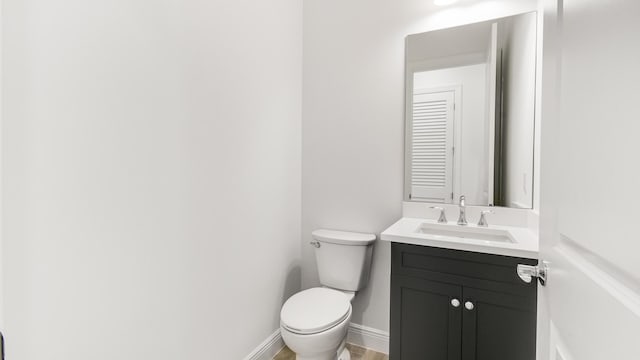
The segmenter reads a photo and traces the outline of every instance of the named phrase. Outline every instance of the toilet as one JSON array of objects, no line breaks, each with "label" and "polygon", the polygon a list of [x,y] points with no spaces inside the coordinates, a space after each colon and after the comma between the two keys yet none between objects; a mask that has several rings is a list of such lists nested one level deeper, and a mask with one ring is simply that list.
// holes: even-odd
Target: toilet
[{"label": "toilet", "polygon": [[350,354],[346,346],[346,336],[352,313],[351,303],[357,292],[367,284],[370,270],[373,244],[376,239],[374,234],[357,233],[323,229],[312,231],[314,248],[321,287],[307,289],[293,295],[283,305],[280,316],[280,332],[285,343],[296,355],[296,360],[351,360]]}]

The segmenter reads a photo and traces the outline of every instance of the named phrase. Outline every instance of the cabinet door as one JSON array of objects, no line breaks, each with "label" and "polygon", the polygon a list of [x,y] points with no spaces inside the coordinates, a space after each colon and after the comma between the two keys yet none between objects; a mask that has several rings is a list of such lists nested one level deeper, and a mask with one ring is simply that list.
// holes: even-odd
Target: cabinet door
[{"label": "cabinet door", "polygon": [[536,296],[518,296],[482,289],[464,287],[463,291],[462,348],[462,360],[535,360],[536,346]]},{"label": "cabinet door", "polygon": [[[390,360],[460,360],[461,352],[462,287],[458,286],[416,278],[404,276],[392,276],[391,289],[391,323]],[[460,302],[460,306],[451,305],[454,299]]]}]

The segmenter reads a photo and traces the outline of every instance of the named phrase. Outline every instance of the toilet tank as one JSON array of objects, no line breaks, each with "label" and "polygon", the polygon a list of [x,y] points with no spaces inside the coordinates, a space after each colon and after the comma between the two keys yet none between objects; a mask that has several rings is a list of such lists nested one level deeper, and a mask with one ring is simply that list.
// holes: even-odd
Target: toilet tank
[{"label": "toilet tank", "polygon": [[316,242],[315,252],[318,272],[321,284],[335,289],[349,291],[358,291],[366,285],[369,279],[373,245],[376,239],[374,234],[359,233],[324,229],[319,229],[312,232],[312,236]]}]

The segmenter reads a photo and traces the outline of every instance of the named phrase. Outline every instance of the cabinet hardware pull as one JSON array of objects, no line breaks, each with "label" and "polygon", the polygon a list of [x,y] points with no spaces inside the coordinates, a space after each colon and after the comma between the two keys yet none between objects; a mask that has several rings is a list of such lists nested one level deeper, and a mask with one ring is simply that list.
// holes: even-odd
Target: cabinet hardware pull
[{"label": "cabinet hardware pull", "polygon": [[460,301],[457,299],[455,298],[451,300],[451,305],[456,308],[460,306]]},{"label": "cabinet hardware pull", "polygon": [[474,309],[474,305],[471,301],[467,301],[466,303],[465,301],[465,308],[468,310],[472,310]]}]

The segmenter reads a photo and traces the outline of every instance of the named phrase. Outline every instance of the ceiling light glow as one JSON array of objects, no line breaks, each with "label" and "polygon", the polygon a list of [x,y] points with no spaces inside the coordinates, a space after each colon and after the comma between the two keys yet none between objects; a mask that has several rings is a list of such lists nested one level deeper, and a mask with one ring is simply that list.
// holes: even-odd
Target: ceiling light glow
[{"label": "ceiling light glow", "polygon": [[434,4],[437,6],[447,6],[455,3],[459,0],[434,0]]}]

